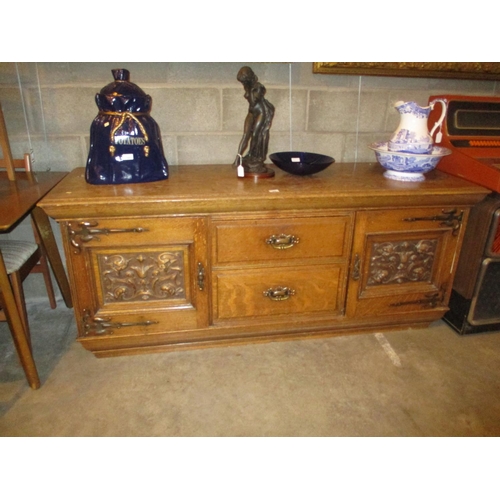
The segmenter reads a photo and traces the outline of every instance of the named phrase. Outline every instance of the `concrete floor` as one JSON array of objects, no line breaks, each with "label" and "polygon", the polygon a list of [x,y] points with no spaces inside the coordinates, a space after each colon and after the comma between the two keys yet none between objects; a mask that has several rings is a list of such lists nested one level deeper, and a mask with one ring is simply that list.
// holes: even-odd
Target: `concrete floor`
[{"label": "concrete floor", "polygon": [[61,303],[56,310],[49,310],[45,304],[33,303],[29,310],[35,356],[42,381],[42,388],[34,392],[28,387],[18,362],[6,323],[0,323],[0,436],[500,436],[500,332],[463,337],[458,335],[440,320],[427,329],[264,344],[98,359],[75,342],[76,330],[72,313]]}]

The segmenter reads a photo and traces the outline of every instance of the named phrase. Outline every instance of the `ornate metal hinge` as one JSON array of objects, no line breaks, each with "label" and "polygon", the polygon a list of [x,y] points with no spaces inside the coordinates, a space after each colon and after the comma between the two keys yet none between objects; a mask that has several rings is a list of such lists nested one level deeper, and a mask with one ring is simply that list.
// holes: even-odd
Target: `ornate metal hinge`
[{"label": "ornate metal hinge", "polygon": [[390,306],[397,307],[405,305],[420,304],[426,308],[435,308],[441,305],[443,305],[445,292],[447,287],[443,285],[440,291],[430,294],[426,294],[424,298],[411,301],[403,301],[390,304]]},{"label": "ornate metal hinge", "polygon": [[266,244],[271,245],[274,249],[282,250],[290,248],[299,243],[300,239],[293,235],[289,235],[281,234],[279,235],[273,235],[269,237],[265,240]]},{"label": "ornate metal hinge", "polygon": [[409,222],[430,220],[431,221],[441,221],[441,225],[447,226],[452,228],[452,232],[453,236],[457,236],[461,227],[463,219],[463,211],[458,212],[457,208],[449,210],[442,210],[442,215],[439,215],[427,217],[416,217],[406,218],[402,220]]},{"label": "ornate metal hinge", "polygon": [[81,253],[81,245],[77,242],[77,238],[82,242],[86,243],[94,239],[100,241],[99,235],[108,235],[118,233],[139,233],[147,231],[149,230],[141,227],[131,228],[97,228],[99,222],[95,221],[82,221],[77,224],[79,229],[74,229],[70,222],[67,227],[70,243],[75,248],[74,253]]},{"label": "ornate metal hinge", "polygon": [[82,320],[85,335],[96,335],[113,334],[113,329],[117,329],[134,326],[148,326],[159,323],[156,321],[130,322],[119,323],[114,322],[109,318],[92,317],[88,310],[84,309]]}]

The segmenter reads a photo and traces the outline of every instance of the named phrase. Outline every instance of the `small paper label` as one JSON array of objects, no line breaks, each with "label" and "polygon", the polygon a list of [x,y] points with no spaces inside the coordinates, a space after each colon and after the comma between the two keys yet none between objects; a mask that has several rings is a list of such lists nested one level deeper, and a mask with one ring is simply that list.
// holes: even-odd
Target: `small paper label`
[{"label": "small paper label", "polygon": [[299,157],[292,157],[291,160],[293,162],[299,162],[301,161]]},{"label": "small paper label", "polygon": [[132,153],[127,153],[129,154],[124,154],[120,156],[116,157],[117,162],[118,161],[122,161],[133,160],[134,158],[134,154]]},{"label": "small paper label", "polygon": [[244,177],[244,167],[243,165],[239,165],[237,168],[237,173],[238,177]]}]

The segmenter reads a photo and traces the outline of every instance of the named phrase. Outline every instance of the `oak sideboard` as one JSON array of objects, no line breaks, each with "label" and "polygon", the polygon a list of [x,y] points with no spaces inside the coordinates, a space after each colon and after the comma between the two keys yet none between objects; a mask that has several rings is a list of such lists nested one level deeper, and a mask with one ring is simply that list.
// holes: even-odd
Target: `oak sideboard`
[{"label": "oak sideboard", "polygon": [[170,167],[169,179],[151,183],[96,186],[86,183],[83,168],[75,169],[38,204],[60,225],[78,330],[78,342],[99,357],[177,349],[280,340],[425,326],[445,315],[470,208],[486,196],[489,190],[436,170],[426,175],[425,182],[400,182],[386,179],[378,163],[334,164],[316,176],[296,177],[276,169],[275,178],[255,180],[239,178],[231,165],[189,165]]}]

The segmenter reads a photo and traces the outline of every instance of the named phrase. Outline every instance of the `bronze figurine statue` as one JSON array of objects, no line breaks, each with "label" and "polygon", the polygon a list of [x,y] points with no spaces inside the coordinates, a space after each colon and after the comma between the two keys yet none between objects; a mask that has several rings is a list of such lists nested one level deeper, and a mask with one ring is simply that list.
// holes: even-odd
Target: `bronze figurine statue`
[{"label": "bronze figurine statue", "polygon": [[[244,95],[249,103],[248,113],[245,119],[244,126],[244,132],[238,148],[238,153],[234,165],[237,166],[242,164],[244,168],[245,177],[274,177],[274,171],[264,165],[267,155],[269,142],[270,130],[275,110],[274,106],[267,100],[265,99],[266,89],[258,80],[258,78],[250,67],[244,66],[239,71],[237,75],[237,80],[242,83],[245,91]],[[249,150],[247,156],[243,155],[249,145]]]}]

